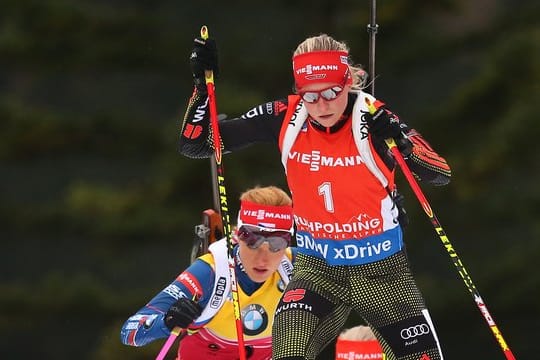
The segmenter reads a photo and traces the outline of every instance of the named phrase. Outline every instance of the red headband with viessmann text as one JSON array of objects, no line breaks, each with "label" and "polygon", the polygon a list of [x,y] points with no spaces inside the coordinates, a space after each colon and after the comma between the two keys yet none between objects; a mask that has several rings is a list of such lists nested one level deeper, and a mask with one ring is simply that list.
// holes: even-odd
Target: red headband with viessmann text
[{"label": "red headband with viessmann text", "polygon": [[345,83],[352,84],[352,79],[350,75],[348,61],[348,53],[344,51],[315,51],[297,55],[293,57],[293,69],[296,89],[298,90],[311,83],[330,83],[341,84]]},{"label": "red headband with viessmann text", "polygon": [[247,201],[241,201],[240,211],[239,211],[237,227],[239,228],[243,224],[248,224],[266,228],[270,230],[290,230],[293,226],[293,215],[292,206],[276,206],[262,205]]}]

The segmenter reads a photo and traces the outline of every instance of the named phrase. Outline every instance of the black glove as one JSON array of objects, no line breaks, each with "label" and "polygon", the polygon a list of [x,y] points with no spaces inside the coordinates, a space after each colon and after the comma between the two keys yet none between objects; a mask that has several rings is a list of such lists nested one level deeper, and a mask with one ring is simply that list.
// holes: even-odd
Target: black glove
[{"label": "black glove", "polygon": [[216,42],[211,38],[204,39],[200,37],[194,39],[194,46],[189,60],[195,83],[197,85],[205,83],[205,70],[212,70],[214,77],[217,77],[219,73],[217,49]]},{"label": "black glove", "polygon": [[187,298],[180,298],[170,307],[165,316],[164,321],[166,326],[171,330],[175,327],[185,328],[191,324],[193,320],[200,316],[202,309],[198,303],[194,301]]},{"label": "black glove", "polygon": [[366,114],[365,118],[368,125],[368,132],[374,136],[378,138],[382,139],[395,138],[393,139],[399,138],[402,132],[406,132],[408,130],[408,126],[400,121],[398,116],[385,108],[381,106],[376,110],[374,114]]}]

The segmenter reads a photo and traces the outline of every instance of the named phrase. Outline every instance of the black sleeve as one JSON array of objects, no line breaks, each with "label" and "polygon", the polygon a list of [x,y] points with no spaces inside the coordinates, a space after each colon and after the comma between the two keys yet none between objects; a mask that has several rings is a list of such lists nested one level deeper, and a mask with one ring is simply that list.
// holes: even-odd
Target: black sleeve
[{"label": "black sleeve", "polygon": [[[256,106],[239,117],[219,120],[219,128],[224,152],[231,152],[256,143],[278,143],[280,129],[287,110],[287,100],[283,99],[269,102]],[[212,132],[210,125],[210,113],[208,107],[208,97],[206,93],[195,88],[192,96],[189,101],[184,117],[180,132],[178,149],[181,154],[193,158],[203,158],[212,156],[213,150]]]},{"label": "black sleeve", "polygon": [[445,159],[435,151],[419,132],[414,129],[410,129],[407,134],[407,140],[411,143],[411,148],[408,152],[405,157],[406,162],[417,179],[435,185],[445,185],[449,183],[451,178],[451,168]]},{"label": "black sleeve", "polygon": [[[396,139],[396,143],[409,168],[417,180],[434,185],[445,185],[449,183],[451,178],[451,170],[445,159],[436,153],[426,140],[414,129],[410,129],[407,133],[407,136]],[[383,160],[387,167],[391,170],[395,168],[396,164],[392,154],[384,140],[375,140],[373,143],[374,147]]]}]

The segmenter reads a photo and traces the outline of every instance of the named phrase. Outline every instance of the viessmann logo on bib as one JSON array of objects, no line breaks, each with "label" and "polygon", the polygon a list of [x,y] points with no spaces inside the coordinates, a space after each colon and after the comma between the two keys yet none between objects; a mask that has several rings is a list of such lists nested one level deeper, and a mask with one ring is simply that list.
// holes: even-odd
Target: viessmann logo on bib
[{"label": "viessmann logo on bib", "polygon": [[319,171],[321,167],[348,167],[361,165],[363,163],[362,159],[360,155],[353,155],[349,156],[337,157],[321,155],[321,152],[317,150],[314,150],[309,153],[303,153],[295,151],[291,151],[288,155],[288,159],[296,162],[302,164],[309,165],[309,170],[314,172]]}]

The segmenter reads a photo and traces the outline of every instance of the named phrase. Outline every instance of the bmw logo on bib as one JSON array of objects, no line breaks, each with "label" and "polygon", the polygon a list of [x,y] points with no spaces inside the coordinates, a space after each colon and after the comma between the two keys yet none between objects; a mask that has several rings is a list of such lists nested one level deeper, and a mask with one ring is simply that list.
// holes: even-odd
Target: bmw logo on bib
[{"label": "bmw logo on bib", "polygon": [[242,310],[242,315],[243,329],[245,334],[250,336],[254,336],[259,334],[265,330],[268,325],[268,317],[267,313],[261,305],[257,304],[251,304]]}]

